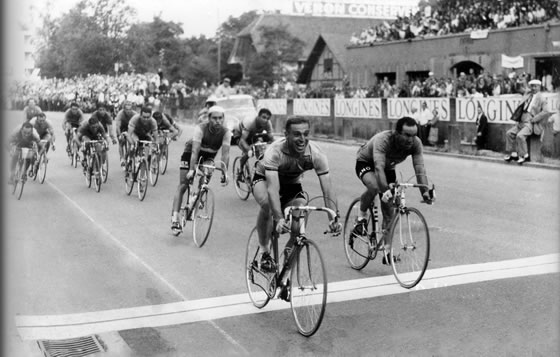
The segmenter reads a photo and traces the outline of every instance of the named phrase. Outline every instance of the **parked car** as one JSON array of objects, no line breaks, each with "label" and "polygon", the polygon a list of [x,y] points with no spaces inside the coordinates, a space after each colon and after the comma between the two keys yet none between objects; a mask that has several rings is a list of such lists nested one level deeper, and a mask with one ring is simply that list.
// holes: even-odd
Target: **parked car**
[{"label": "parked car", "polygon": [[225,111],[225,115],[224,126],[232,130],[238,126],[240,122],[255,118],[257,115],[257,111],[256,100],[250,95],[231,95],[226,97],[217,98],[217,105],[221,106]]}]

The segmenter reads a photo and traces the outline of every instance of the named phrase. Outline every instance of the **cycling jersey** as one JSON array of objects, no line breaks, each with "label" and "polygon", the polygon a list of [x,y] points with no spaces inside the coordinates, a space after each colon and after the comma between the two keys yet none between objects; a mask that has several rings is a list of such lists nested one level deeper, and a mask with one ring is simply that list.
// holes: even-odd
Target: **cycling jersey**
[{"label": "cycling jersey", "polygon": [[108,131],[108,125],[112,125],[113,120],[110,114],[106,110],[102,115],[99,111],[95,111],[91,116],[90,118],[95,117],[96,117],[103,127],[106,132]]},{"label": "cycling jersey", "polygon": [[145,137],[154,133],[157,131],[157,124],[155,119],[151,118],[145,124],[141,117],[141,114],[137,114],[131,118],[129,122],[128,129],[128,134],[135,134],[139,137]]},{"label": "cycling jersey", "polygon": [[40,113],[42,113],[42,111],[40,107],[36,106],[33,108],[26,106],[23,110],[24,114],[25,112],[26,121],[28,121],[35,117]]},{"label": "cycling jersey", "polygon": [[231,133],[228,129],[223,126],[219,128],[217,132],[210,132],[210,123],[206,122],[198,125],[194,128],[193,138],[186,142],[184,152],[192,152],[192,142],[200,142],[200,151],[205,152],[212,153],[216,153],[223,145],[229,146],[231,138]]},{"label": "cycling jersey", "polygon": [[37,118],[33,118],[30,122],[31,123],[41,139],[47,134],[53,134],[54,132],[53,126],[52,126],[51,122],[47,119],[41,122],[37,121]]},{"label": "cycling jersey", "polygon": [[163,115],[160,119],[160,120],[155,119],[157,124],[157,129],[160,130],[170,130],[172,126],[171,122],[168,120],[166,115]]},{"label": "cycling jersey", "polygon": [[281,185],[297,184],[301,182],[304,172],[313,169],[315,170],[318,176],[329,173],[328,161],[326,156],[315,142],[309,142],[302,157],[295,157],[290,154],[285,137],[272,143],[265,152],[263,159],[257,163],[256,171],[256,175],[265,176],[265,171],[278,171],[279,180]]},{"label": "cycling jersey", "polygon": [[65,113],[64,121],[70,124],[72,127],[77,128],[81,125],[84,120],[84,115],[83,113],[79,108],[76,113],[73,112],[71,108],[70,107]]},{"label": "cycling jersey", "polygon": [[101,125],[91,125],[87,122],[85,122],[79,127],[78,131],[78,135],[82,137],[84,136],[90,139],[95,140],[101,139],[105,137],[106,133],[104,129]]},{"label": "cycling jersey", "polygon": [[243,121],[239,123],[239,129],[242,134],[245,130],[246,131],[250,132],[245,142],[249,145],[253,143],[254,136],[261,133],[266,130],[268,135],[263,139],[266,141],[273,141],[272,132],[272,124],[269,120],[265,121],[259,120],[258,121],[256,117],[251,120]]},{"label": "cycling jersey", "polygon": [[128,112],[123,109],[117,113],[115,120],[115,125],[117,129],[120,132],[125,132],[128,130],[128,126],[131,118],[132,118],[137,114],[135,111],[131,110],[127,113]]},{"label": "cycling jersey", "polygon": [[41,140],[40,139],[37,132],[34,130],[31,135],[27,137],[27,138],[22,135],[21,130],[18,130],[18,131],[14,133],[10,136],[9,143],[12,145],[14,145],[19,148],[32,148],[34,142],[37,143]]},{"label": "cycling jersey", "polygon": [[416,168],[417,165],[423,165],[422,144],[420,139],[416,136],[412,147],[410,150],[399,150],[393,142],[393,131],[388,130],[379,133],[375,135],[357,151],[357,160],[364,162],[373,163],[375,167],[378,167],[384,170],[394,170],[396,165],[402,162],[410,155],[412,155],[413,164]]}]

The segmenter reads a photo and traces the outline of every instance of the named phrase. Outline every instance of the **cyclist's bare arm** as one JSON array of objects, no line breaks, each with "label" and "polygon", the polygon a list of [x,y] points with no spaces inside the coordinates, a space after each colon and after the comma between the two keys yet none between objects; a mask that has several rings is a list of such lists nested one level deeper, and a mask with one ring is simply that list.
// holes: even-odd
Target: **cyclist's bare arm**
[{"label": "cyclist's bare arm", "polygon": [[419,188],[421,193],[423,194],[428,191],[428,181],[426,172],[424,164],[423,156],[422,152],[412,154],[412,160],[417,182],[419,184],[426,185]]},{"label": "cyclist's bare arm", "polygon": [[194,172],[194,170],[198,162],[199,153],[200,153],[201,142],[197,141],[193,141],[192,144],[192,149],[190,162],[189,167],[189,172]]},{"label": "cyclist's bare arm", "polygon": [[243,129],[241,138],[240,139],[239,144],[244,153],[246,153],[248,152],[250,147],[248,143],[247,142],[248,136],[249,138],[250,131],[246,129]]},{"label": "cyclist's bare arm", "polygon": [[280,201],[280,194],[279,196],[280,189],[280,185],[278,171],[266,170],[265,173],[267,188],[268,198],[270,209],[274,219],[277,221],[284,218],[283,214]]}]

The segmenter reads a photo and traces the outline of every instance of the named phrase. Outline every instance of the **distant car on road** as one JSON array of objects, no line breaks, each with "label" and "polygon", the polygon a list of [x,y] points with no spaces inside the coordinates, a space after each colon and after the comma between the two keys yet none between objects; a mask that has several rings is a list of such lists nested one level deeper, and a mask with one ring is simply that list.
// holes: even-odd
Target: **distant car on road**
[{"label": "distant car on road", "polygon": [[257,111],[256,100],[250,95],[232,95],[225,97],[217,98],[217,105],[225,109],[225,118],[224,125],[231,131],[239,125],[239,122],[249,119],[254,119],[257,115]]}]

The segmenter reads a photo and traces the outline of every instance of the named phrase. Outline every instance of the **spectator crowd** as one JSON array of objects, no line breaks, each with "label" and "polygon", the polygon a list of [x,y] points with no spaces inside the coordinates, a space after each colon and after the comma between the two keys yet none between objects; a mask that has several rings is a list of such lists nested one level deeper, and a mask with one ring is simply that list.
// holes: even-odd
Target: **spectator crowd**
[{"label": "spectator crowd", "polygon": [[554,19],[559,20],[559,9],[557,0],[492,0],[488,1],[478,0],[440,0],[434,7],[428,6],[422,10],[408,16],[400,16],[395,20],[363,29],[359,35],[353,34],[350,40],[350,45],[372,45],[377,42],[412,39],[418,37],[424,38],[456,33],[468,33],[473,31],[499,29],[541,24]]}]

